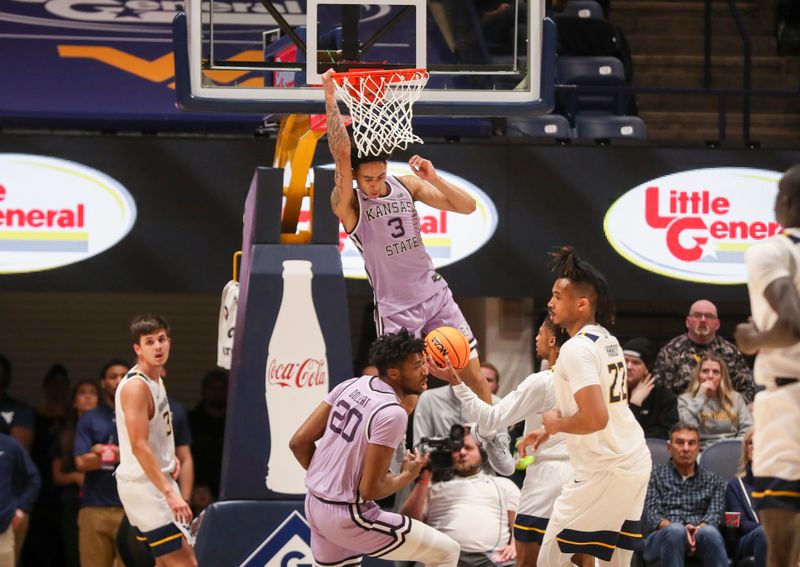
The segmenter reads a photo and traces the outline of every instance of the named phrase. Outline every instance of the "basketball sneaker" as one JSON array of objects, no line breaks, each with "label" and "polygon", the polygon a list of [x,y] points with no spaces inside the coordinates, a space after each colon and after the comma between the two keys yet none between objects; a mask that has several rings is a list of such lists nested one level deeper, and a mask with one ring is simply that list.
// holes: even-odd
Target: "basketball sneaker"
[{"label": "basketball sneaker", "polygon": [[495,433],[492,437],[484,438],[479,431],[477,425],[472,431],[472,435],[485,451],[487,455],[489,463],[496,473],[502,476],[509,476],[513,474],[515,470],[516,462],[510,451],[510,435],[504,431]]}]

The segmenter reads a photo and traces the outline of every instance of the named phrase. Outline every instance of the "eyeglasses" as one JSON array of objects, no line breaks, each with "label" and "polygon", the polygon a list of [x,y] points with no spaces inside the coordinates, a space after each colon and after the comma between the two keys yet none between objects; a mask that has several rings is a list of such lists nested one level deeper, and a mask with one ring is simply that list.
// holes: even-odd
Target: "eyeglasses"
[{"label": "eyeglasses", "polygon": [[712,321],[718,319],[718,317],[717,316],[713,314],[696,312],[692,312],[688,314],[692,318],[697,319],[701,319],[705,318],[707,320]]}]

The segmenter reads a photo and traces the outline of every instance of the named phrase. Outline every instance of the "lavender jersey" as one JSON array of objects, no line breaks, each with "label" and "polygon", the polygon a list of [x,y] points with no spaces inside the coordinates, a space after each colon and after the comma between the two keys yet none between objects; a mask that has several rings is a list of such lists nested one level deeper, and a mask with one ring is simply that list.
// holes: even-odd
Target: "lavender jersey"
[{"label": "lavender jersey", "polygon": [[307,472],[305,484],[310,493],[322,500],[345,503],[355,503],[361,501],[357,490],[363,473],[367,448],[370,443],[389,447],[394,450],[402,443],[406,428],[408,416],[392,388],[376,376],[364,376],[345,381],[332,390],[325,400],[331,407],[326,429],[316,448]]},{"label": "lavender jersey", "polygon": [[435,272],[432,262],[423,244],[420,229],[420,220],[410,192],[396,177],[387,176],[388,194],[373,199],[358,191],[359,218],[350,236],[363,258],[368,278],[373,289],[378,310],[381,315],[388,316],[419,304],[430,298],[447,285],[445,280]]}]

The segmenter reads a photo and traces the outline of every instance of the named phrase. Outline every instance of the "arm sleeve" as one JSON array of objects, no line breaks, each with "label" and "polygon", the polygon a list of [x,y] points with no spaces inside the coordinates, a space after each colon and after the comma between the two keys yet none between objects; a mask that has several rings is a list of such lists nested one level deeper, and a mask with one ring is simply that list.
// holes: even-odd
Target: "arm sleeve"
[{"label": "arm sleeve", "polygon": [[730,369],[731,379],[735,390],[739,392],[744,397],[745,402],[749,403],[753,401],[755,394],[755,385],[752,372],[746,363],[742,354],[736,349],[733,354],[733,363]]},{"label": "arm sleeve", "polygon": [[712,474],[712,492],[710,502],[705,515],[700,521],[719,529],[721,526],[724,512],[725,496],[725,486],[722,480],[715,475]]},{"label": "arm sleeve", "polygon": [[90,452],[93,444],[91,432],[91,425],[90,421],[91,417],[91,411],[81,416],[77,425],[75,434],[73,456],[79,456]]},{"label": "arm sleeve", "polygon": [[461,402],[465,413],[474,416],[482,432],[487,432],[504,428],[523,420],[531,414],[541,413],[555,406],[555,401],[552,389],[549,385],[544,371],[529,376],[514,390],[501,399],[497,405],[492,406],[484,402],[465,384],[460,384],[452,387],[454,392]]},{"label": "arm sleeve", "polygon": [[658,488],[657,477],[654,469],[649,481],[644,508],[643,520],[645,533],[649,533],[656,530],[659,522],[665,518],[660,506],[660,492]]},{"label": "arm sleeve", "polygon": [[753,421],[752,416],[745,402],[744,396],[740,395],[736,397],[736,405],[735,410],[737,415],[736,434],[736,438],[743,438],[747,429],[753,426]]},{"label": "arm sleeve", "polygon": [[675,396],[668,388],[664,387],[661,392],[660,405],[658,408],[658,413],[657,428],[659,436],[665,438],[669,438],[669,431],[673,424],[679,421],[679,413]]},{"label": "arm sleeve", "polygon": [[749,279],[748,285],[762,293],[770,283],[782,277],[791,277],[790,266],[790,257],[786,248],[775,246],[759,246],[748,249],[744,256]]},{"label": "arm sleeve", "polygon": [[669,365],[669,358],[664,348],[661,348],[658,353],[652,371],[653,376],[657,382],[662,384],[668,388],[670,387],[669,378],[672,374],[672,370]]},{"label": "arm sleeve", "polygon": [[600,385],[600,378],[598,374],[598,366],[593,345],[590,339],[583,337],[575,337],[580,340],[572,340],[565,344],[563,348],[557,364],[561,366],[564,372],[558,374],[566,377],[569,383],[571,393],[574,394],[585,387],[592,385]]},{"label": "arm sleeve", "polygon": [[518,510],[521,491],[511,480],[501,477],[495,477],[495,481],[498,482],[504,495],[504,502],[506,511],[516,512]]},{"label": "arm sleeve", "polygon": [[41,484],[41,477],[36,467],[31,458],[20,444],[17,450],[18,455],[17,458],[16,474],[20,491],[18,498],[18,507],[26,512],[30,512],[38,494]]},{"label": "arm sleeve", "polygon": [[683,394],[678,397],[677,404],[678,413],[681,420],[699,429],[700,425],[699,418],[699,413],[707,399],[704,395],[698,393],[696,396],[692,397],[691,394]]},{"label": "arm sleeve", "polygon": [[189,445],[193,444],[187,416],[182,404],[170,400],[170,409],[172,410],[173,418],[174,441],[176,446]]},{"label": "arm sleeve", "polygon": [[367,438],[369,443],[380,445],[396,449],[402,442],[406,429],[408,416],[405,410],[401,406],[393,404],[379,408],[371,415],[370,421],[367,425]]}]

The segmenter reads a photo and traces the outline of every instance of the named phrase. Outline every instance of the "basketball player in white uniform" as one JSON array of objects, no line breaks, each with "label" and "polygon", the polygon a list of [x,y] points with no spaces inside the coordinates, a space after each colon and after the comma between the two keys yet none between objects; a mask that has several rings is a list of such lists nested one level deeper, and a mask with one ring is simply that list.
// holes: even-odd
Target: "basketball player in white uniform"
[{"label": "basketball player in white uniform", "polygon": [[[463,406],[464,412],[475,416],[479,426],[488,430],[500,430],[524,419],[526,434],[542,427],[542,413],[555,408],[554,374],[553,370],[561,346],[559,329],[551,320],[545,320],[540,327],[535,340],[536,354],[549,362],[549,369],[528,376],[496,405],[492,406],[482,401],[467,387],[461,382],[449,363],[447,370],[438,370],[435,365],[429,365],[431,374],[450,383]],[[563,434],[557,434],[552,436],[533,453],[535,461],[527,467],[514,526],[514,539],[517,552],[516,567],[535,567],[543,538],[555,501],[560,494],[564,485],[574,478]],[[585,567],[594,567],[594,558],[586,554],[575,557],[576,563]]]},{"label": "basketball player in white uniform", "polygon": [[137,363],[120,382],[115,395],[116,421],[119,439],[120,463],[115,473],[119,496],[130,523],[141,531],[147,542],[158,566],[197,566],[194,552],[185,539],[184,530],[179,524],[187,525],[192,519],[191,509],[182,497],[176,480],[179,474],[179,462],[176,458],[169,403],[161,376],[169,356],[170,340],[168,323],[159,315],[140,315],[133,319],[130,330]]},{"label": "basketball player in white uniform", "polygon": [[554,269],[558,275],[548,307],[552,321],[567,331],[571,338],[563,345],[554,373],[556,408],[542,415],[543,428],[527,435],[521,443],[521,453],[529,445],[537,447],[552,435],[564,433],[575,478],[566,485],[555,503],[544,537],[537,564],[541,567],[570,566],[573,553],[588,553],[613,566],[629,566],[633,553],[643,541],[639,525],[651,469],[651,459],[642,430],[628,406],[625,361],[619,342],[601,325],[613,322],[614,306],[604,277],[590,264],[580,259],[571,247],[564,247],[554,253]]},{"label": "basketball player in white uniform", "polygon": [[781,180],[775,204],[775,218],[785,229],[783,233],[753,245],[746,253],[752,321],[737,326],[736,337],[739,348],[746,354],[758,354],[755,361],[754,374],[756,382],[767,389],[756,395],[754,407],[754,497],[768,542],[768,567],[782,567],[796,564],[800,554],[800,165],[787,171]]}]

